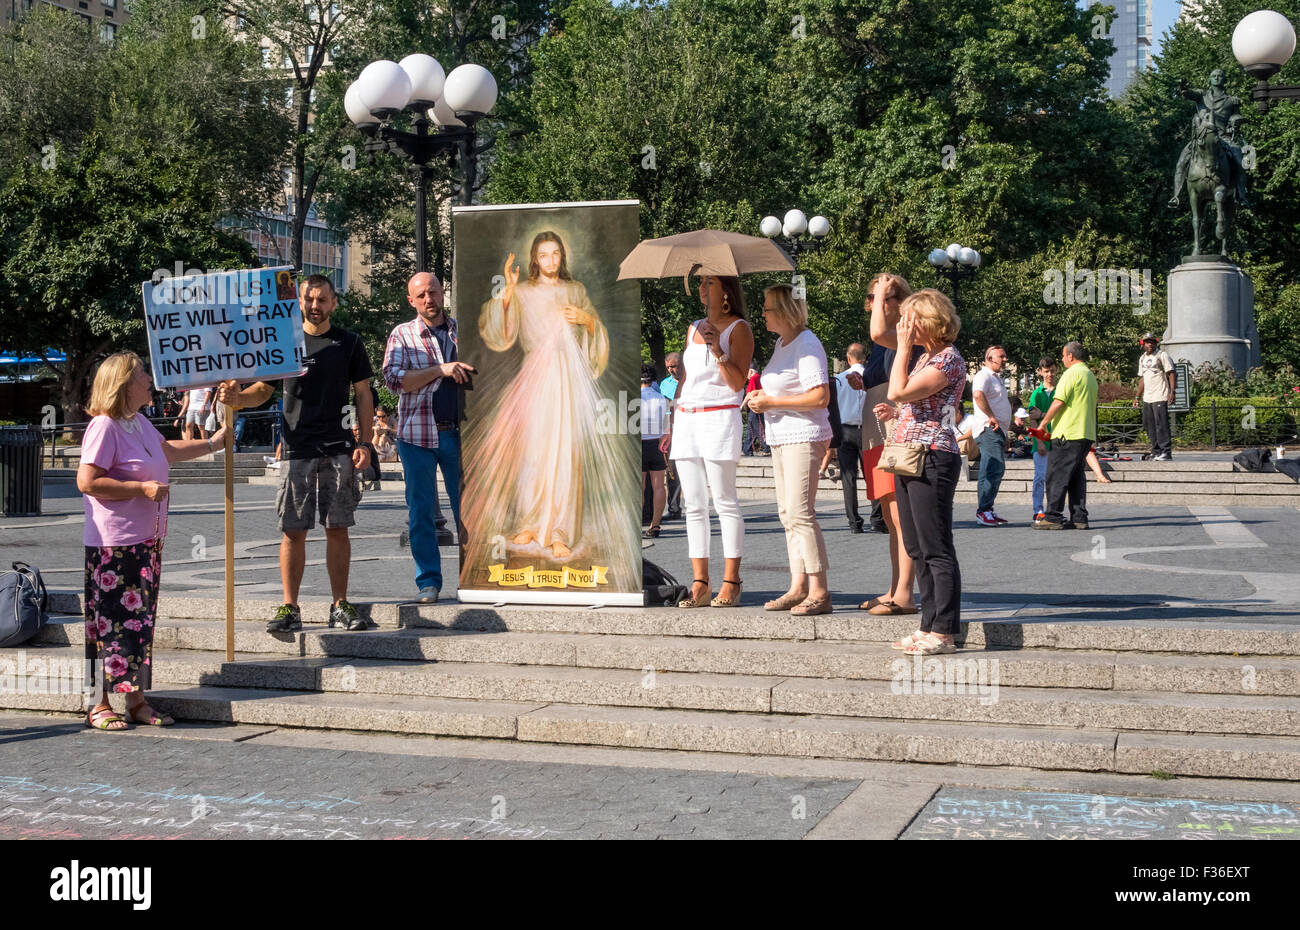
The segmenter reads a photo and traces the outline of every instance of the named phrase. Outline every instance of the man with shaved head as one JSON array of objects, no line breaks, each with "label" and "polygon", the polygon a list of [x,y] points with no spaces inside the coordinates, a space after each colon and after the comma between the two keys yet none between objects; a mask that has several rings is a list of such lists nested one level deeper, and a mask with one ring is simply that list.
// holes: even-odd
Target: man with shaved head
[{"label": "man with shaved head", "polygon": [[397,439],[398,452],[404,468],[410,549],[416,564],[417,601],[436,604],[443,581],[436,523],[439,515],[436,478],[439,468],[458,528],[460,512],[460,385],[467,383],[475,369],[457,360],[457,333],[455,321],[446,315],[443,305],[443,287],[436,277],[428,272],[418,272],[408,281],[408,301],[417,313],[414,319],[394,327],[386,346],[383,368],[385,384],[399,395]]}]

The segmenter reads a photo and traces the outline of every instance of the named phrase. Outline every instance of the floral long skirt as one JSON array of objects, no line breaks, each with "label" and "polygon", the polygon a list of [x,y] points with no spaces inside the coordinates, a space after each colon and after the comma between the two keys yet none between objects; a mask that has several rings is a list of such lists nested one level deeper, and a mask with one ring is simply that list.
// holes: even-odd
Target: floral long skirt
[{"label": "floral long skirt", "polygon": [[159,545],[150,541],[129,546],[85,547],[86,561],[85,603],[87,688],[99,692],[97,673],[102,663],[105,689],[110,692],[147,691],[151,685],[151,660],[161,562]]}]

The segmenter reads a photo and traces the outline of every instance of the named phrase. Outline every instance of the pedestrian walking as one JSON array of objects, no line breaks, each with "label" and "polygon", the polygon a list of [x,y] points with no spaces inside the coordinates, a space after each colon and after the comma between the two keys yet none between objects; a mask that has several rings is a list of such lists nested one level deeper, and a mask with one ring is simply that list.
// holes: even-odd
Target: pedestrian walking
[{"label": "pedestrian walking", "polygon": [[[918,612],[913,591],[915,580],[915,565],[902,540],[895,476],[877,467],[884,445],[878,444],[862,453],[862,460],[867,497],[878,505],[885,530],[889,535],[889,550],[891,570],[890,588],[886,593],[863,602],[859,607],[874,615],[910,615]],[[899,321],[901,303],[913,293],[908,282],[899,276],[881,272],[870,282],[865,307],[869,314],[869,331],[873,346],[861,376],[865,392],[888,384],[898,346],[896,327]],[[916,345],[908,350],[912,365],[922,357],[924,349]],[[874,408],[862,413],[875,419]],[[850,383],[855,384],[857,379],[850,377]]]},{"label": "pedestrian walking", "polygon": [[420,271],[408,280],[408,303],[415,309],[416,317],[395,327],[386,342],[382,376],[389,389],[399,394],[396,448],[404,469],[410,550],[416,566],[416,600],[420,603],[437,603],[443,582],[437,523],[439,515],[437,478],[439,471],[458,527],[460,523],[460,495],[459,390],[472,379],[475,369],[454,359],[457,334],[455,322],[444,311],[442,285],[434,275]]},{"label": "pedestrian walking", "polygon": [[[341,624],[346,630],[362,630],[373,626],[347,599],[351,552],[348,528],[355,524],[355,512],[362,498],[359,477],[373,459],[372,437],[374,400],[369,382],[374,373],[359,335],[331,325],[330,318],[337,306],[337,296],[328,277],[312,274],[299,286],[305,340],[304,375],[284,381],[282,448],[287,467],[282,465],[277,510],[281,538],[280,564],[284,601],[267,624],[268,633],[287,633],[303,629],[298,597],[305,566],[306,535],[319,517],[325,530],[327,570],[332,594],[329,625]],[[220,385],[217,400],[238,409],[260,405],[271,396],[273,385],[259,381],[241,390],[234,380]],[[357,422],[361,441],[359,445],[345,423]],[[348,403],[355,392],[355,407]]]},{"label": "pedestrian walking", "polygon": [[[899,348],[891,370],[888,392],[889,402],[876,405],[875,414],[882,420],[897,419],[892,442],[922,444],[924,451],[919,476],[896,475],[898,509],[904,546],[916,564],[921,600],[921,625],[917,631],[892,644],[907,654],[924,656],[954,652],[960,621],[961,576],[952,532],[953,506],[961,459],[952,427],[960,408],[966,380],[966,362],[953,344],[962,324],[949,297],[929,288],[912,295],[902,305],[896,336]],[[913,346],[920,346],[925,354],[909,369],[908,360]]]},{"label": "pedestrian walking", "polygon": [[[87,409],[92,418],[83,437],[76,483],[84,497],[85,649],[88,688],[99,693],[99,701],[87,714],[87,727],[103,730],[126,730],[129,722],[153,726],[168,726],[175,722],[170,716],[157,714],[144,696],[152,684],[154,634],[161,567],[161,552],[167,529],[170,464],[190,460],[211,452],[224,438],[224,429],[207,439],[166,440],[139,411],[149,403],[152,379],[142,360],[132,352],[118,352],[103,361],[96,372]],[[116,713],[109,704],[108,693],[126,693],[126,718]]]},{"label": "pedestrian walking", "polygon": [[783,284],[765,289],[763,315],[765,326],[779,337],[770,360],[763,370],[760,389],[746,396],[750,408],[763,414],[773,462],[779,519],[785,531],[791,578],[787,593],[765,604],[765,611],[788,611],[797,615],[826,614],[833,611],[827,583],[828,562],[824,538],[816,517],[815,506],[820,467],[833,435],[828,409],[830,392],[826,355],[818,338],[807,328],[806,301],[794,297],[791,285]]},{"label": "pedestrian walking", "polygon": [[862,387],[853,387],[849,379],[850,374],[859,376],[854,381],[861,385],[861,378],[865,369],[866,353],[861,343],[853,343],[846,350],[846,369],[834,377],[836,401],[841,427],[841,436],[837,455],[844,506],[851,533],[864,533],[865,526],[858,507],[858,476],[862,453],[861,429],[865,391]]},{"label": "pedestrian walking", "polygon": [[647,484],[651,487],[651,515],[649,527],[643,531],[643,538],[656,538],[660,535],[662,518],[666,500],[664,476],[666,468],[666,457],[659,447],[668,413],[668,404],[655,383],[655,374],[653,366],[646,364],[641,367],[641,393],[640,424],[642,443],[642,493],[644,497]]},{"label": "pedestrian walking", "polygon": [[1145,333],[1140,341],[1144,352],[1138,362],[1140,381],[1139,396],[1132,402],[1135,407],[1141,400],[1143,425],[1151,443],[1151,452],[1143,458],[1158,461],[1170,461],[1172,457],[1171,439],[1169,419],[1169,406],[1175,399],[1176,371],[1168,352],[1159,349],[1159,341],[1154,333]]},{"label": "pedestrian walking", "polygon": [[[1079,342],[1071,341],[1062,348],[1063,372],[1057,384],[1051,404],[1040,422],[1040,428],[1046,431],[1055,420],[1055,427],[1050,430],[1051,442],[1046,479],[1045,515],[1033,523],[1035,529],[1053,530],[1067,528],[1087,529],[1089,525],[1086,504],[1086,480],[1087,456],[1096,438],[1097,380],[1086,364],[1087,352]],[[1071,520],[1066,522],[1063,516],[1068,494]]]},{"label": "pedestrian walking", "polygon": [[988,348],[984,356],[984,365],[972,381],[975,420],[973,434],[980,452],[976,522],[985,526],[999,526],[1010,522],[997,515],[995,508],[996,497],[1003,478],[1013,410],[1001,374],[1007,362],[1007,355],[1003,347],[994,345]]},{"label": "pedestrian walking", "polygon": [[[700,299],[707,309],[707,317],[693,322],[688,329],[682,361],[685,371],[661,446],[677,469],[681,484],[693,578],[691,596],[679,602],[681,608],[738,606],[742,582],[739,573],[743,544],[744,523],[736,490],[736,471],[741,452],[740,406],[753,354],[753,334],[745,319],[743,297],[738,278],[704,275],[700,284]],[[710,495],[718,516],[725,562],[723,581],[716,599],[712,597],[709,572],[710,526],[708,511]]]}]

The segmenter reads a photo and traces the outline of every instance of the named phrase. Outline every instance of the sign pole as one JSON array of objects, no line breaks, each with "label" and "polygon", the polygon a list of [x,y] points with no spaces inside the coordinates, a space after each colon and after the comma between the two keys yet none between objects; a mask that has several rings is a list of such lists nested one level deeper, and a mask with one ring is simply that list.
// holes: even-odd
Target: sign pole
[{"label": "sign pole", "polygon": [[233,662],[235,658],[234,599],[234,528],[233,495],[234,482],[233,453],[234,418],[237,413],[232,406],[225,404],[224,409],[226,428],[223,441],[225,490],[224,511],[226,630],[226,662]]}]

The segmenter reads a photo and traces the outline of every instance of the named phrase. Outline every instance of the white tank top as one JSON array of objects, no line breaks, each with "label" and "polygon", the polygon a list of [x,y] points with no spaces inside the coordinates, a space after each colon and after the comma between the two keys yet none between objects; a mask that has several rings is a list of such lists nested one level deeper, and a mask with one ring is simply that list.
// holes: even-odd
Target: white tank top
[{"label": "white tank top", "polygon": [[[687,374],[677,402],[682,407],[707,407],[741,403],[744,397],[744,390],[734,391],[726,383],[718,361],[705,343],[696,343],[693,339],[696,328],[705,320],[697,320],[690,326],[682,360]],[[725,354],[729,354],[731,332],[742,320],[737,319],[721,333],[719,344]]]}]

